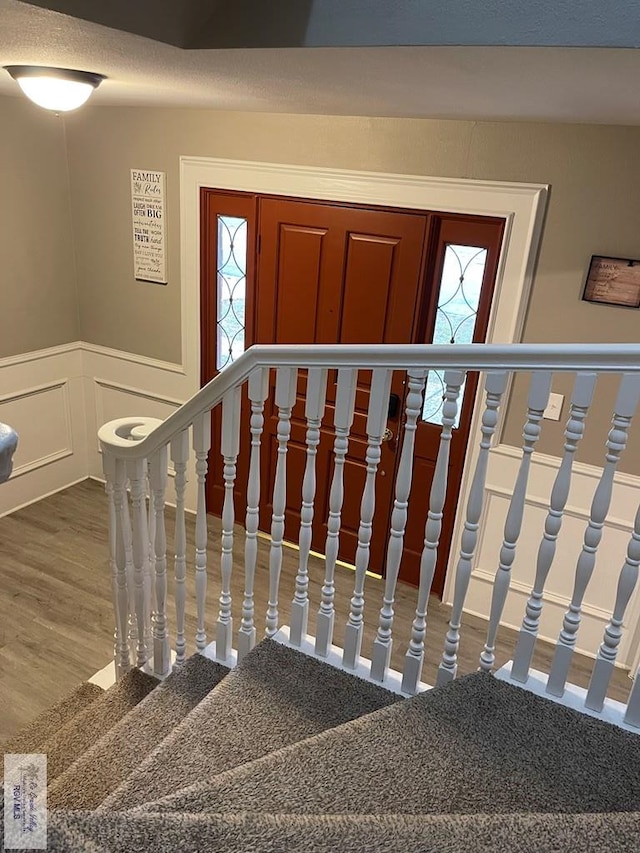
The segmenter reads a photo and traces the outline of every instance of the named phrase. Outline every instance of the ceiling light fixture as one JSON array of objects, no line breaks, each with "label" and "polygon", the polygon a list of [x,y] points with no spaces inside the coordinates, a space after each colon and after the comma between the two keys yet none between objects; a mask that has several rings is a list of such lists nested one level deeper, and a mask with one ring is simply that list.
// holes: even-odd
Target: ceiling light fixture
[{"label": "ceiling light fixture", "polygon": [[22,65],[14,65],[4,67],[12,78],[16,80],[27,97],[41,107],[56,112],[65,112],[76,109],[86,102],[94,90],[106,78],[102,75],[90,72],[67,69]]}]

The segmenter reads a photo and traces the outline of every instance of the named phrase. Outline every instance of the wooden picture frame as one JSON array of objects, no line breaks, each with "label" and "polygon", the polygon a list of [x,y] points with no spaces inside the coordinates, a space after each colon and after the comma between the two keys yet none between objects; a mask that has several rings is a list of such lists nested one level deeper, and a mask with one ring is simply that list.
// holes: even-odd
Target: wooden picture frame
[{"label": "wooden picture frame", "polygon": [[583,300],[588,302],[635,309],[640,308],[640,260],[608,257],[593,255],[591,260],[582,296]]}]

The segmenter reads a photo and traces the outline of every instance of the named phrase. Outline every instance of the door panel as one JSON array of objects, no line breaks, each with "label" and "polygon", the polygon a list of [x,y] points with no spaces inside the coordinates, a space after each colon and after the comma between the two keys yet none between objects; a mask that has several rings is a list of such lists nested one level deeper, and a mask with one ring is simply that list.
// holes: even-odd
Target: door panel
[{"label": "door panel", "polygon": [[[429,216],[274,199],[260,200],[261,253],[258,262],[258,308],[257,323],[259,343],[396,343],[412,341],[423,270],[423,256]],[[363,372],[359,375],[353,424],[344,471],[344,497],[339,558],[352,564],[356,553],[362,491],[366,469],[366,421],[370,388],[370,372]],[[333,430],[336,372],[329,375],[326,409],[316,463],[318,471],[312,548],[323,553],[326,539],[329,494],[333,472]],[[371,570],[382,571],[393,491],[396,445],[391,442],[383,444],[376,493],[376,511],[371,552]],[[298,539],[302,481],[305,462],[305,436],[304,405],[302,400],[295,407],[292,420],[293,457],[287,471],[287,505],[284,536],[295,543]],[[269,530],[277,445],[272,437],[264,461],[264,481],[268,498],[261,512],[261,527]],[[266,427],[273,437],[277,424],[277,412],[271,405]],[[403,395],[402,377],[396,376],[391,391]],[[397,432],[399,412],[392,427]]]}]

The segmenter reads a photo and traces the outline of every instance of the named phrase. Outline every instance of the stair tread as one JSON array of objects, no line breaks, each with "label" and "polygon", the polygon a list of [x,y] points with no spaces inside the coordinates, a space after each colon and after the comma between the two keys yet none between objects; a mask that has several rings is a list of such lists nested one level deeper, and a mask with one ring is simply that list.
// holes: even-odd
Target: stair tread
[{"label": "stair tread", "polygon": [[41,751],[47,754],[47,777],[50,784],[125,715],[160,683],[157,679],[137,669],[132,669],[119,681],[105,692],[84,710],[66,723],[42,745]]},{"label": "stair tread", "polygon": [[175,791],[184,784],[184,779],[205,779],[377,709],[397,702],[399,697],[383,688],[331,667],[300,652],[270,640],[264,640],[212,691],[102,805],[99,810],[122,810]]},{"label": "stair tread", "polygon": [[18,731],[15,735],[0,746],[0,755],[9,753],[22,754],[40,753],[46,741],[53,737],[58,730],[76,716],[81,713],[106,692],[102,688],[89,682],[83,682],[67,695],[55,704],[37,716]]},{"label": "stair tread", "polygon": [[229,672],[228,668],[197,653],[189,658],[183,666],[172,671],[166,679],[147,695],[57,778],[48,788],[48,804],[50,808],[92,809],[98,806],[146,757],[223,678]]},{"label": "stair tread", "polygon": [[320,734],[211,779],[202,781],[152,803],[150,796],[140,811],[209,812],[251,811],[304,813],[409,813],[587,812],[640,810],[640,740],[638,736],[556,704],[479,672]]},{"label": "stair tread", "polygon": [[51,816],[49,829],[50,851],[58,852],[82,849],[115,853],[134,853],[138,851],[217,850],[226,853],[275,853],[280,850],[289,853],[359,853],[365,849],[380,853],[514,853],[535,849],[536,853],[577,853],[611,851],[618,853],[637,853],[640,839],[640,813],[596,814],[420,815],[294,815],[290,814],[136,815],[129,813],[59,813]]}]

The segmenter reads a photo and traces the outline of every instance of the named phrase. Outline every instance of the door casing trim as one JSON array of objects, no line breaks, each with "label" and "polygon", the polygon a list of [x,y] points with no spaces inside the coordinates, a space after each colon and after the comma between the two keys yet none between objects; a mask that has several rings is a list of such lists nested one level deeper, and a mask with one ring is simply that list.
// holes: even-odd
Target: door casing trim
[{"label": "door casing trim", "polygon": [[[505,230],[486,339],[490,343],[513,343],[520,342],[540,243],[549,189],[548,185],[460,179],[332,169],[224,159],[183,156],[180,160],[181,266],[181,328],[182,366],[193,392],[198,391],[200,374],[200,189],[209,188],[386,206],[500,217],[505,219]],[[443,600],[450,601],[453,582],[451,567],[456,562],[465,511],[459,510],[455,523]],[[458,507],[465,507],[477,455],[477,445],[473,443],[466,455]],[[476,404],[470,434],[477,435],[481,412]]]}]

